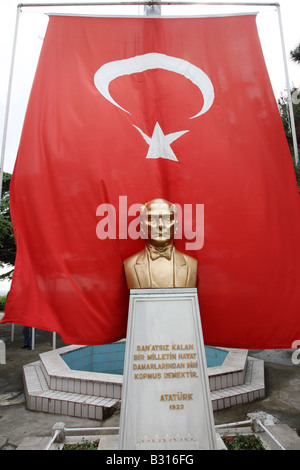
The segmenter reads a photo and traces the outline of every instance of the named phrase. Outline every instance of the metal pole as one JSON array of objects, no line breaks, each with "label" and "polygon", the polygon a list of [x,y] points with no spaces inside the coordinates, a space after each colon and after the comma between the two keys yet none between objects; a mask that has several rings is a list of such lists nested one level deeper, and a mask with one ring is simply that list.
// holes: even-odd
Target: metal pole
[{"label": "metal pole", "polygon": [[64,429],[65,433],[71,435],[71,434],[82,433],[83,431],[87,433],[97,433],[101,434],[102,432],[113,431],[117,432],[121,428],[117,427],[93,427],[89,428],[66,428]]},{"label": "metal pole", "polygon": [[161,5],[159,1],[158,4],[148,5],[144,5],[144,14],[148,16],[153,15],[161,15]]},{"label": "metal pole", "polygon": [[295,164],[298,165],[299,161],[298,147],[296,131],[294,114],[290,84],[288,69],[286,53],[285,46],[283,31],[282,21],[281,14],[280,5],[277,5],[277,8],[279,24],[281,40],[283,60],[286,80],[287,91],[288,95],[288,100],[290,119],[291,128],[293,141],[294,154],[295,158]]},{"label": "metal pole", "polygon": [[51,445],[53,444],[60,433],[60,430],[56,430],[54,433],[54,434],[47,445],[45,449],[46,450],[50,450]]},{"label": "metal pole", "polygon": [[35,328],[32,328],[32,344],[31,349],[34,350],[35,350]]},{"label": "metal pole", "polygon": [[238,422],[224,423],[226,424],[215,425],[215,428],[218,429],[233,427],[236,427],[248,424],[252,424],[252,419]]},{"label": "metal pole", "polygon": [[273,435],[264,425],[261,421],[262,420],[257,420],[258,423],[261,427],[274,441],[282,450],[287,450],[282,445]]},{"label": "metal pole", "polygon": [[13,343],[14,339],[14,334],[15,328],[14,330],[15,325],[14,324],[10,325],[12,326],[11,329],[11,340]]},{"label": "metal pole", "polygon": [[3,136],[1,152],[1,156],[0,179],[0,202],[2,195],[2,186],[3,174],[4,162],[6,143],[7,132],[9,113],[12,86],[15,57],[17,40],[18,26],[19,22],[19,18],[21,11],[18,5],[17,10],[15,29],[12,55],[10,71],[7,99],[5,115],[4,124]]},{"label": "metal pole", "polygon": [[140,1],[133,1],[131,2],[91,2],[69,3],[34,3],[20,4],[17,6],[21,8],[26,7],[51,7],[62,6],[66,7],[89,6],[124,6],[128,5],[132,6],[137,5],[146,5],[150,6],[155,5],[201,5],[224,6],[261,6],[276,7],[280,5],[277,3],[257,2],[253,3],[247,2],[196,2],[180,1],[176,2],[170,1]]}]

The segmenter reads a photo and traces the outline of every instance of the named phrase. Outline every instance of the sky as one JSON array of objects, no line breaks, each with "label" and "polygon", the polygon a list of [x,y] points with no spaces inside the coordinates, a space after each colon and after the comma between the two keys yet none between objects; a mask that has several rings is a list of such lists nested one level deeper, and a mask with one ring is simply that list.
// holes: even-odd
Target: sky
[{"label": "sky", "polygon": [[[9,116],[6,128],[5,120],[8,98],[8,91],[14,35],[15,31],[17,7],[19,0],[0,0],[0,139],[1,149],[4,156],[4,171],[12,173],[14,167],[28,99],[39,55],[47,25],[47,12],[62,13],[120,15],[130,16],[143,14],[145,8],[140,5],[136,6],[74,7],[49,7],[23,8],[19,18],[16,53],[15,58],[9,109]],[[264,7],[256,5],[238,6],[176,6],[162,6],[162,16],[198,16],[210,14],[221,14],[258,12],[257,19],[258,30],[265,59],[275,96],[277,100],[286,89],[286,81],[277,9],[273,7]],[[300,10],[300,0],[279,0],[283,29],[285,48],[285,53],[287,58],[289,79],[291,85],[300,88],[300,65],[295,64],[289,59],[289,54],[300,42],[300,30],[299,26]],[[8,284],[0,281],[0,292],[8,289]],[[247,0],[247,3],[263,3],[258,0]],[[72,1],[63,0],[64,4]],[[47,3],[42,0],[38,4]]]}]

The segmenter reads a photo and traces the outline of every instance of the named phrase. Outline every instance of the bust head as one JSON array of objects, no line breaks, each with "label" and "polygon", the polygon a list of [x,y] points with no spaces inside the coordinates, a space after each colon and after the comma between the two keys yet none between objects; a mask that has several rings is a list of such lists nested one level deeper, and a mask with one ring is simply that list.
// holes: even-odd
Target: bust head
[{"label": "bust head", "polygon": [[[132,255],[124,260],[124,267],[128,289],[154,288],[187,287],[195,287],[197,278],[197,260],[173,248],[174,235],[176,231],[178,222],[177,213],[177,209],[175,205],[163,199],[154,199],[143,205],[140,210],[140,218],[141,232],[144,238],[147,239],[147,245],[139,252]],[[165,263],[166,259],[172,263]]]},{"label": "bust head", "polygon": [[158,248],[173,244],[175,229],[177,209],[175,205],[163,199],[153,199],[141,207],[141,231],[145,239],[148,239],[148,243]]}]

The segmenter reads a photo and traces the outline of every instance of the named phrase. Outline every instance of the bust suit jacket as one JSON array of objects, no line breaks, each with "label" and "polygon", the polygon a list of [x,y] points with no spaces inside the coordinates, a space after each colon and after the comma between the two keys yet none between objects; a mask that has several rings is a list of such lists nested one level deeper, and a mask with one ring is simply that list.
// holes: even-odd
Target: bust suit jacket
[{"label": "bust suit jacket", "polygon": [[[131,289],[148,288],[152,288],[150,276],[149,263],[146,248],[145,249],[124,260],[124,266],[128,288]],[[197,279],[197,260],[185,254],[183,254],[174,248],[174,257],[175,283],[174,287],[182,288],[187,287],[195,287]]]}]

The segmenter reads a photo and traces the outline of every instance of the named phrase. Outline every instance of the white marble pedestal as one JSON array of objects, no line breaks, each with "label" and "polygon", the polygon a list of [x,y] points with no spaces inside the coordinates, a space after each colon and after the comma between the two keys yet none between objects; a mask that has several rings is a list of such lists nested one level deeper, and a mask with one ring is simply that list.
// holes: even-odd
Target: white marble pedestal
[{"label": "white marble pedestal", "polygon": [[217,449],[216,438],[208,379],[197,292],[195,288],[176,288],[174,289],[138,289],[130,291],[130,300],[124,370],[120,424],[119,449],[128,450]]}]

